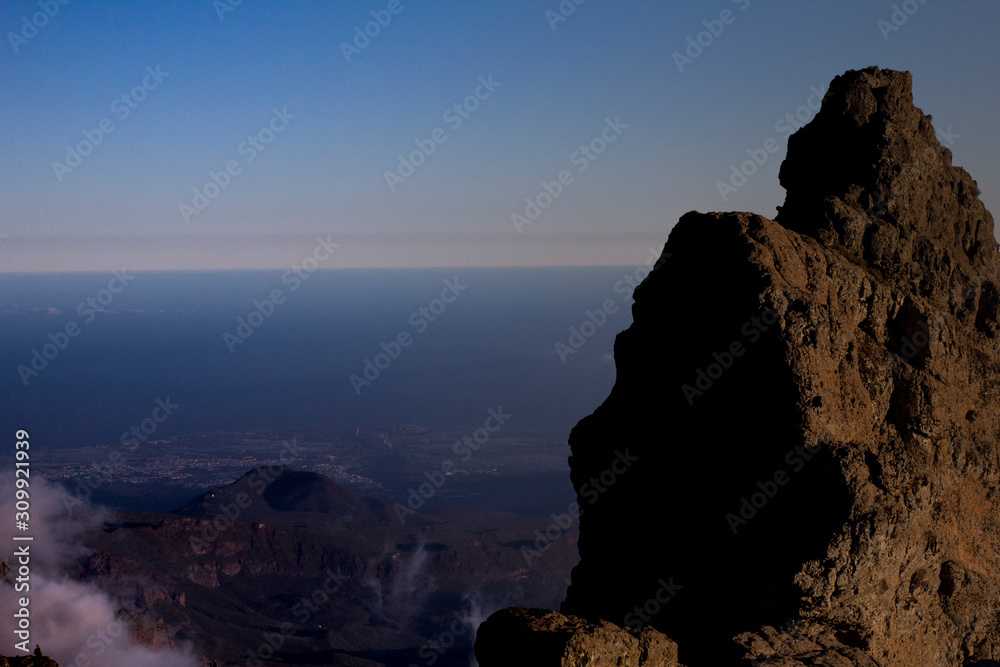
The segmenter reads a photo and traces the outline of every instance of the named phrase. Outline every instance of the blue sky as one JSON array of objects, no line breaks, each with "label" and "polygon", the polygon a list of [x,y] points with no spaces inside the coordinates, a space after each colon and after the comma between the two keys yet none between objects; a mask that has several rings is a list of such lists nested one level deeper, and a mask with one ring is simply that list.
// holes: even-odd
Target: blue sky
[{"label": "blue sky", "polygon": [[[0,235],[0,271],[285,268],[312,252],[318,235],[342,244],[327,268],[355,267],[642,264],[686,210],[749,210],[772,216],[785,195],[776,181],[787,135],[775,126],[842,71],[874,65],[913,72],[915,101],[943,132],[950,126],[955,160],[978,180],[987,208],[1000,211],[1000,138],[994,119],[1000,103],[1000,5],[994,2],[764,2],[760,0],[677,2],[587,0],[554,26],[547,12],[559,12],[558,0],[435,2],[416,0],[323,2],[246,0],[223,12],[230,1],[114,2],[4,1],[0,18]],[[722,199],[716,184],[772,136],[782,147],[737,191]],[[518,232],[511,218],[554,184],[565,169],[572,177],[546,209]],[[435,149],[392,189],[384,175],[417,148],[416,140]],[[674,57],[704,30],[723,28],[699,53],[679,71]],[[342,49],[374,16],[392,19],[347,59]],[[213,180],[228,183],[194,216],[181,214]],[[85,133],[101,140],[68,171],[67,148],[90,142]],[[592,159],[575,152],[602,135],[614,138]],[[883,34],[877,22],[891,21],[895,10],[899,29]],[[445,111],[468,102],[460,125]]]}]

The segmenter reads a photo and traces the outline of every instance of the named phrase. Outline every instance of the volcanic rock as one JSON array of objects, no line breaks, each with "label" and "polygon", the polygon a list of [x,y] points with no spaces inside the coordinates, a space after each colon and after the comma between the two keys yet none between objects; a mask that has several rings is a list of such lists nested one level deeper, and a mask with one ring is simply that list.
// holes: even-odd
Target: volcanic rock
[{"label": "volcanic rock", "polygon": [[[276,513],[318,513],[328,515],[330,519],[342,523],[388,521],[389,511],[384,501],[363,497],[338,484],[325,475],[309,471],[296,471],[284,466],[273,468],[265,466],[250,471],[234,482],[205,492],[171,513],[189,516],[217,516],[255,520],[272,520]],[[264,503],[253,501],[258,498],[263,499]]]},{"label": "volcanic rock", "polygon": [[[81,535],[88,554],[74,561],[67,574],[74,579],[97,586],[128,608],[119,614],[136,641],[147,646],[191,646],[201,656],[227,666],[259,663],[252,653],[274,653],[275,660],[263,664],[348,666],[430,664],[443,665],[468,664],[475,621],[484,609],[491,611],[515,598],[535,607],[557,607],[565,590],[567,575],[576,560],[577,529],[573,526],[545,548],[545,557],[527,565],[524,548],[534,544],[542,517],[457,507],[415,513],[403,522],[378,510],[386,501],[363,498],[316,473],[301,475],[278,467],[253,469],[231,484],[215,488],[184,505],[184,514],[110,513],[102,525]],[[0,561],[0,587],[5,566]]]},{"label": "volcanic rock", "polygon": [[[615,340],[616,384],[605,402],[571,431],[571,472],[581,511],[580,556],[562,612],[630,627],[640,617],[678,642],[681,660],[687,665],[846,665],[983,667],[1000,664],[1000,342],[1000,259],[991,216],[980,201],[978,186],[938,141],[929,117],[913,106],[910,73],[868,68],[835,78],[815,119],[790,137],[778,178],[788,193],[775,221],[750,213],[688,213],[673,227],[657,267],[634,291],[633,324]],[[639,463],[619,474],[614,463],[625,450]],[[483,634],[480,655],[500,649]],[[674,582],[667,603],[661,594],[663,581]]]},{"label": "volcanic rock", "polygon": [[651,628],[631,631],[620,628],[606,621],[591,623],[579,618],[544,609],[508,608],[495,613],[479,627],[478,636],[483,645],[503,646],[504,650],[477,655],[480,667],[506,667],[517,664],[548,664],[564,667],[577,667],[582,664],[591,667],[684,667],[677,663],[677,645],[663,634]]},{"label": "volcanic rock", "polygon": [[36,651],[35,655],[6,657],[0,655],[0,667],[59,667],[59,664],[54,660],[43,655]]}]

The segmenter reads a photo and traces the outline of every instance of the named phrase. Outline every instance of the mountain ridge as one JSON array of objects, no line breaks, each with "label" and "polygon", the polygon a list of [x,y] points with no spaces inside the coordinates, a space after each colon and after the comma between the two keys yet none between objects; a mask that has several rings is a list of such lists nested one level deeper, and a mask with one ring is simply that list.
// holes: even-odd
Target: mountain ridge
[{"label": "mountain ridge", "polygon": [[169,513],[186,516],[212,516],[264,520],[297,513],[326,514],[333,521],[343,523],[389,520],[389,502],[360,496],[326,476],[312,471],[297,471],[283,464],[282,466],[262,466],[252,469],[230,484],[214,487]]}]

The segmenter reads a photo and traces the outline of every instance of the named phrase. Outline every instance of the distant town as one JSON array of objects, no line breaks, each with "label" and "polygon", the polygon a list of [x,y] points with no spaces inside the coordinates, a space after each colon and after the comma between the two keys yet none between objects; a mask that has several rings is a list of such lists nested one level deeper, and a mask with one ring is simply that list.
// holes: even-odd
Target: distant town
[{"label": "distant town", "polygon": [[438,471],[457,481],[449,485],[449,491],[456,499],[485,476],[492,478],[512,478],[543,473],[565,473],[568,485],[568,458],[570,451],[564,432],[517,431],[504,428],[483,438],[472,429],[433,429],[412,424],[393,428],[316,431],[256,430],[187,434],[165,439],[149,440],[137,447],[117,445],[60,449],[49,464],[43,457],[35,464],[38,474],[51,481],[63,483],[71,495],[79,498],[148,498],[149,494],[178,498],[233,482],[253,468],[268,465],[286,465],[292,469],[318,472],[362,495],[389,498],[405,492],[408,486],[421,483]]}]

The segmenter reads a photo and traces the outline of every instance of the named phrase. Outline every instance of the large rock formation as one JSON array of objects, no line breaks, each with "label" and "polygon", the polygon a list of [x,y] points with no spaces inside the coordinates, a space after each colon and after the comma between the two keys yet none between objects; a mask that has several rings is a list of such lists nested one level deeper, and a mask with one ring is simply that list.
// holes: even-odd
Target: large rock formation
[{"label": "large rock formation", "polygon": [[[580,556],[562,612],[633,628],[652,626],[677,641],[685,665],[869,665],[907,667],[1000,665],[1000,337],[1000,265],[991,216],[979,200],[977,185],[937,140],[929,118],[913,106],[910,74],[872,68],[836,77],[815,119],[791,137],[779,178],[788,195],[775,221],[748,213],[685,214],[672,231],[656,270],[635,290],[634,324],[616,340],[617,383],[606,401],[571,432],[572,476],[581,508]],[[493,648],[482,640],[476,650],[485,667]],[[615,466],[623,453],[638,463],[626,469]]]}]

